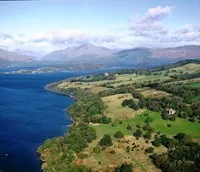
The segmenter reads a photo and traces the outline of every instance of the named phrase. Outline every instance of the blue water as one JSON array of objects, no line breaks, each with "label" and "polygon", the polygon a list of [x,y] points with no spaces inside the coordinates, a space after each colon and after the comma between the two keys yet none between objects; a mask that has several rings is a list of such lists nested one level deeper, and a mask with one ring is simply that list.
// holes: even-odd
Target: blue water
[{"label": "blue water", "polygon": [[29,75],[0,75],[0,171],[7,172],[40,172],[40,162],[39,157],[36,152],[38,146],[42,144],[45,139],[63,135],[68,128],[67,125],[72,124],[65,110],[65,108],[72,104],[75,101],[69,97],[49,92],[44,90],[44,86],[49,83],[67,78],[94,73],[104,72],[97,70],[92,71],[78,72],[45,74]]},{"label": "blue water", "polygon": [[40,162],[36,150],[39,145],[46,139],[61,135],[65,132],[67,128],[66,126],[71,123],[70,120],[65,111],[65,107],[73,103],[72,99],[66,96],[59,95],[45,91],[44,89],[44,85],[51,82],[73,76],[73,74],[60,73],[62,74],[36,75],[0,75],[0,170],[4,172],[40,172]]}]

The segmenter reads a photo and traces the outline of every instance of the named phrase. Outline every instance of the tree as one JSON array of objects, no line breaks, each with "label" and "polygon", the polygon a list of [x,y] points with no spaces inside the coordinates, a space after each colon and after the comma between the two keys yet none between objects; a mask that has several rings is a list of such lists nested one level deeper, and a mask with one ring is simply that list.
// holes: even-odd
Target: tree
[{"label": "tree", "polygon": [[144,136],[145,139],[149,139],[150,141],[152,134],[152,132],[148,131]]},{"label": "tree", "polygon": [[124,136],[124,135],[121,131],[117,131],[119,132],[116,132],[114,136],[116,137],[114,138],[123,138]]},{"label": "tree", "polygon": [[94,153],[99,154],[101,151],[101,149],[98,144],[93,150]]},{"label": "tree", "polygon": [[142,135],[142,131],[139,129],[137,129],[136,132],[135,132],[132,134],[136,137],[141,137]]},{"label": "tree", "polygon": [[149,153],[153,153],[154,149],[153,147],[150,147],[144,150],[146,151],[144,152]]},{"label": "tree", "polygon": [[156,140],[152,141],[152,145],[156,147],[159,147],[162,143],[160,138],[156,138],[154,139]]},{"label": "tree", "polygon": [[120,166],[116,168],[115,167],[115,172],[132,172],[133,165],[132,164],[124,163],[122,164],[120,165],[122,166]]},{"label": "tree", "polygon": [[191,142],[192,140],[191,136],[187,135],[184,133],[179,133],[175,135],[174,138],[179,141],[179,142],[183,144]]},{"label": "tree", "polygon": [[145,123],[149,123],[153,121],[152,117],[149,117],[149,116],[145,119]]},{"label": "tree", "polygon": [[163,116],[161,117],[165,120],[168,120],[169,118],[168,112],[167,111],[163,111],[161,115]]},{"label": "tree", "polygon": [[99,145],[102,146],[109,147],[107,146],[112,146],[113,145],[111,136],[109,134],[105,134],[101,140],[99,141]]}]

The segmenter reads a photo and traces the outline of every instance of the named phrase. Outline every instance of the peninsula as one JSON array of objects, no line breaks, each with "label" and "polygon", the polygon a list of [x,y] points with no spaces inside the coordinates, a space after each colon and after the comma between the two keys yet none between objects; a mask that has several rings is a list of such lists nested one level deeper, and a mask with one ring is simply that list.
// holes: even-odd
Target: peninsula
[{"label": "peninsula", "polygon": [[200,89],[200,60],[185,60],[175,64],[149,69],[126,69],[111,73],[104,73],[69,79],[50,84],[46,86],[47,90],[71,96],[77,101],[66,110],[73,120],[73,125],[64,136],[46,140],[38,149],[42,163],[42,169],[44,172],[55,171],[63,172],[70,171],[115,171],[119,172],[144,171],[169,171],[172,169],[175,171],[198,171],[199,167],[200,147]]}]

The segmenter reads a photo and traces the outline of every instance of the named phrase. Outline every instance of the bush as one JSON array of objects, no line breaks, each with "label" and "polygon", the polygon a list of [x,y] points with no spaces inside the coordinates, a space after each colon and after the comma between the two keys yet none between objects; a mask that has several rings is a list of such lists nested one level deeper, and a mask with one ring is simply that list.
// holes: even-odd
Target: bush
[{"label": "bush", "polygon": [[143,128],[144,132],[145,131],[153,132],[154,130],[150,124],[148,122]]},{"label": "bush", "polygon": [[131,147],[129,146],[126,147],[126,152],[129,153],[131,149]]},{"label": "bush", "polygon": [[123,138],[124,136],[124,135],[121,131],[117,131],[119,132],[116,132],[114,136],[116,137],[114,138]]},{"label": "bush", "polygon": [[137,124],[136,126],[137,128],[141,128],[140,125]]},{"label": "bush", "polygon": [[171,117],[170,118],[171,121],[175,121],[177,117],[178,116],[174,115]]},{"label": "bush", "polygon": [[93,150],[94,153],[99,154],[101,152],[101,148],[97,145]]},{"label": "bush", "polygon": [[149,123],[153,121],[153,119],[152,118],[148,116],[145,120],[145,123]]},{"label": "bush", "polygon": [[144,152],[149,153],[153,153],[154,149],[153,147],[150,147],[144,150],[146,151]]},{"label": "bush", "polygon": [[153,133],[148,131],[144,136],[145,139],[149,139],[150,140],[152,135],[152,134]]},{"label": "bush", "polygon": [[127,130],[132,130],[132,127],[129,123],[127,126]]},{"label": "bush", "polygon": [[159,147],[162,143],[161,139],[160,138],[156,138],[154,139],[156,140],[152,141],[152,145],[156,147]]},{"label": "bush", "polygon": [[122,165],[116,168],[115,167],[115,172],[132,172],[133,165],[132,164],[124,163]]},{"label": "bush", "polygon": [[99,141],[99,145],[105,147],[112,146],[113,142],[112,144],[112,139],[110,135],[109,134],[105,134],[101,140]]},{"label": "bush", "polygon": [[136,132],[135,132],[132,134],[136,137],[141,137],[142,135],[142,131],[139,129],[137,129]]},{"label": "bush", "polygon": [[188,120],[191,122],[195,122],[195,118],[193,117]]}]

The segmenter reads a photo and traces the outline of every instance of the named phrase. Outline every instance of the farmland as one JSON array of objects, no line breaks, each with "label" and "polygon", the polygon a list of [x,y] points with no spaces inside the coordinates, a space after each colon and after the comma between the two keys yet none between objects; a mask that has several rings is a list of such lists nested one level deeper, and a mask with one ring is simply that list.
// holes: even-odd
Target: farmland
[{"label": "farmland", "polygon": [[[200,137],[200,91],[200,63],[188,62],[190,63],[168,67],[162,70],[158,69],[146,70],[125,70],[114,73],[105,73],[81,77],[56,83],[50,89],[56,89],[69,95],[73,95],[77,100],[75,104],[69,107],[68,111],[74,121],[74,125],[71,130],[62,137],[59,143],[54,139],[45,147],[40,148],[40,152],[44,155],[49,156],[51,153],[46,155],[44,151],[48,151],[51,144],[53,149],[57,148],[51,152],[65,149],[61,146],[71,147],[71,151],[76,155],[68,168],[79,168],[94,171],[113,171],[121,165],[126,164],[127,168],[130,167],[137,171],[159,171],[163,168],[161,164],[152,163],[151,155],[160,155],[153,158],[158,158],[170,153],[170,151],[182,149],[189,145],[196,145],[198,148]],[[57,163],[63,163],[62,158],[57,157]],[[45,168],[55,167],[52,163]],[[184,158],[178,161],[186,163]],[[42,157],[48,162],[48,157]],[[177,139],[185,139],[184,142]],[[171,162],[167,161],[169,167]],[[185,151],[179,151],[180,154]],[[195,165],[190,168],[196,168]],[[62,150],[60,155],[63,155]],[[175,166],[172,168],[179,168]]]}]

